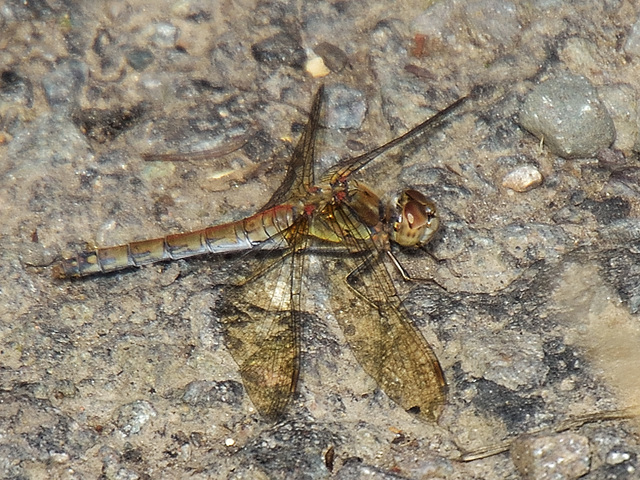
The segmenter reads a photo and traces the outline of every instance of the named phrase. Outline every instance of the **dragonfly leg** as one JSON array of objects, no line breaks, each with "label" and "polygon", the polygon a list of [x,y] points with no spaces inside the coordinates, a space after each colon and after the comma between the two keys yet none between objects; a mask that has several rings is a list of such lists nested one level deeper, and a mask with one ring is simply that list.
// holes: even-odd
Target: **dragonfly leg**
[{"label": "dragonfly leg", "polygon": [[[434,284],[443,290],[447,291],[446,287],[433,278],[415,277],[410,275],[395,255],[389,250],[387,250],[387,254],[396,269],[400,274],[404,281],[419,283],[417,282],[426,283],[430,283]],[[438,262],[441,260],[434,259]]]},{"label": "dragonfly leg", "polygon": [[[375,260],[374,255],[369,255],[356,267],[350,271],[345,280],[348,287],[361,298],[365,300],[368,304],[377,309],[381,307],[366,293],[368,288],[367,281],[367,275],[375,274],[374,270],[376,261]],[[395,291],[386,292],[389,298],[397,297]],[[382,268],[386,268],[383,265]]]}]

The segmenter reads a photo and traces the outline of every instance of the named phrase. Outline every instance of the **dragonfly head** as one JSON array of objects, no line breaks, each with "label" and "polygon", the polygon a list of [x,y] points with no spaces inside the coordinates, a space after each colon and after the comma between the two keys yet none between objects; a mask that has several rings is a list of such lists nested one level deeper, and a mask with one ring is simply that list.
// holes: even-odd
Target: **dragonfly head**
[{"label": "dragonfly head", "polygon": [[430,241],[438,229],[440,223],[434,203],[423,194],[415,190],[405,190],[397,199],[390,219],[393,223],[390,235],[390,239],[402,246],[411,247],[418,247],[423,245]]}]

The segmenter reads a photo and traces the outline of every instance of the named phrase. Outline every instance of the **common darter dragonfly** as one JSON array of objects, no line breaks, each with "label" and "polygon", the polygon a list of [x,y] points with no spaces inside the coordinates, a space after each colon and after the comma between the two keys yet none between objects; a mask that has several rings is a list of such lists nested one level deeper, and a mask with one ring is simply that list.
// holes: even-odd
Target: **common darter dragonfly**
[{"label": "common darter dragonfly", "polygon": [[343,160],[326,172],[316,184],[314,177],[315,148],[325,88],[321,86],[315,95],[308,120],[291,158],[285,178],[271,198],[259,212],[244,219],[195,231],[105,248],[93,248],[58,262],[54,267],[54,275],[61,279],[106,273],[156,262],[180,259],[203,254],[225,254],[256,249],[279,253],[238,284],[227,288],[219,312],[227,347],[238,365],[244,385],[255,407],[266,419],[276,419],[282,415],[296,389],[300,367],[303,278],[309,254],[326,250],[342,256],[347,267],[341,278],[332,278],[329,295],[335,315],[358,362],[388,396],[404,409],[426,419],[437,419],[445,402],[446,384],[440,364],[431,347],[411,321],[394,286],[390,269],[402,268],[390,252],[391,241],[406,247],[419,247],[430,241],[438,229],[439,220],[434,203],[417,190],[406,190],[388,205],[383,205],[378,196],[351,176],[378,156],[420,134],[441,125],[448,115],[469,99],[464,97],[401,136],[363,155]]}]

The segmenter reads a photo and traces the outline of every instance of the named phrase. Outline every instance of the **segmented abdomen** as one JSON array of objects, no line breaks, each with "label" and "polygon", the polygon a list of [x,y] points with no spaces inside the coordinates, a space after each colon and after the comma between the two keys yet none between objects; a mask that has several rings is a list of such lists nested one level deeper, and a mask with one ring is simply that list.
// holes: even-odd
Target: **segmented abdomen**
[{"label": "segmented abdomen", "polygon": [[279,234],[294,223],[294,208],[288,205],[281,205],[238,221],[210,227],[192,232],[169,235],[163,238],[139,241],[113,247],[97,248],[80,253],[71,258],[60,261],[54,266],[53,275],[59,278],[77,277],[110,272],[166,260],[173,260],[208,253],[223,253],[244,250],[263,244],[265,248],[277,249],[286,247],[286,238]]}]

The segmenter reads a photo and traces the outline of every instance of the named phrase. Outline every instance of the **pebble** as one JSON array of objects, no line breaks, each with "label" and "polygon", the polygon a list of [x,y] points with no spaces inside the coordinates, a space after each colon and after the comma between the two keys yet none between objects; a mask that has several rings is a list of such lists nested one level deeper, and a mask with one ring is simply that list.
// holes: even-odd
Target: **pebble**
[{"label": "pebble", "polygon": [[185,388],[182,400],[189,405],[214,406],[219,407],[218,403],[235,404],[240,404],[244,397],[244,390],[241,383],[230,380],[217,382],[203,381],[194,381],[188,384]]},{"label": "pebble", "polygon": [[166,48],[170,48],[174,47],[177,39],[178,34],[178,30],[173,24],[162,22],[155,25],[155,32],[152,38],[152,42],[157,46]]},{"label": "pebble", "polygon": [[594,87],[585,77],[566,74],[546,81],[533,89],[528,95],[520,112],[519,121],[523,127],[541,139],[551,152],[563,158],[592,158],[601,150],[610,146],[615,138],[615,130],[613,120],[600,100]]},{"label": "pebble", "polygon": [[529,387],[542,385],[550,368],[544,363],[544,354],[542,342],[539,336],[525,332],[518,332],[506,330],[501,332],[475,333],[465,340],[466,355],[462,358],[461,365],[462,369],[476,378],[483,378],[516,392],[521,386]]},{"label": "pebble", "polygon": [[300,44],[301,40],[285,32],[281,32],[254,44],[251,48],[252,54],[255,60],[266,65],[271,68],[276,68],[282,66],[290,66],[300,68],[305,64],[306,59],[306,55]]},{"label": "pebble", "polygon": [[76,161],[87,164],[93,156],[90,145],[74,123],[66,117],[59,114],[45,114],[32,121],[19,133],[13,139],[8,146],[7,159],[15,159],[28,158],[30,162],[17,162],[9,172],[17,178],[33,175],[35,171],[45,175],[45,165],[54,165],[58,167]]},{"label": "pebble", "polygon": [[525,192],[539,186],[542,182],[543,178],[539,170],[535,166],[529,165],[524,165],[513,170],[508,173],[505,176],[502,182],[503,186],[517,192]]},{"label": "pebble", "polygon": [[612,451],[607,454],[605,462],[610,465],[617,465],[624,462],[628,461],[631,457],[629,453],[617,451]]},{"label": "pebble", "polygon": [[156,411],[150,402],[139,400],[128,404],[123,405],[118,409],[117,416],[115,423],[120,430],[127,435],[134,434],[138,434],[146,423],[148,423],[151,418],[156,416]]},{"label": "pebble", "polygon": [[590,448],[588,439],[584,436],[569,432],[549,436],[522,436],[513,443],[510,452],[513,463],[525,480],[569,480],[576,479],[588,473],[590,469]]},{"label": "pebble", "polygon": [[52,107],[69,107],[76,104],[78,97],[82,91],[82,87],[87,83],[89,67],[83,62],[73,59],[61,61],[52,72],[46,75],[42,82],[45,94],[48,104]]},{"label": "pebble", "polygon": [[348,57],[344,51],[331,43],[323,42],[313,48],[314,52],[322,58],[326,66],[333,72],[339,72],[344,69],[348,61]]},{"label": "pebble", "polygon": [[367,106],[364,94],[360,90],[349,87],[343,84],[334,84],[326,89],[327,106],[326,123],[326,127],[334,129],[355,129],[360,128],[364,120],[367,109]]},{"label": "pebble", "polygon": [[135,48],[126,53],[127,63],[133,68],[137,71],[142,71],[148,67],[154,60],[154,55],[150,50],[143,48]]},{"label": "pebble", "polygon": [[477,39],[490,45],[510,46],[517,39],[522,28],[518,19],[518,12],[516,6],[513,2],[502,0],[486,0],[482,2],[463,2],[465,13],[464,18],[470,27],[470,31],[474,32]]},{"label": "pebble", "polygon": [[325,64],[323,58],[318,56],[308,60],[305,66],[305,70],[314,78],[319,78],[329,75],[330,71]]},{"label": "pebble", "polygon": [[[23,105],[29,108],[33,107],[33,89],[30,80],[23,77],[13,70],[4,70],[0,75],[0,101],[4,104],[10,104]],[[6,111],[2,113],[6,116]]]},{"label": "pebble", "polygon": [[[413,23],[413,28],[416,33],[427,36],[432,43],[434,39],[444,44],[455,43],[455,39],[460,37],[466,33],[473,35],[475,42],[479,45],[488,45],[505,47],[513,44],[518,38],[522,29],[518,16],[518,10],[514,2],[499,0],[486,0],[482,2],[469,2],[462,0],[450,0],[442,2],[434,2],[422,13],[417,16]],[[461,18],[464,23],[461,26]]]}]

